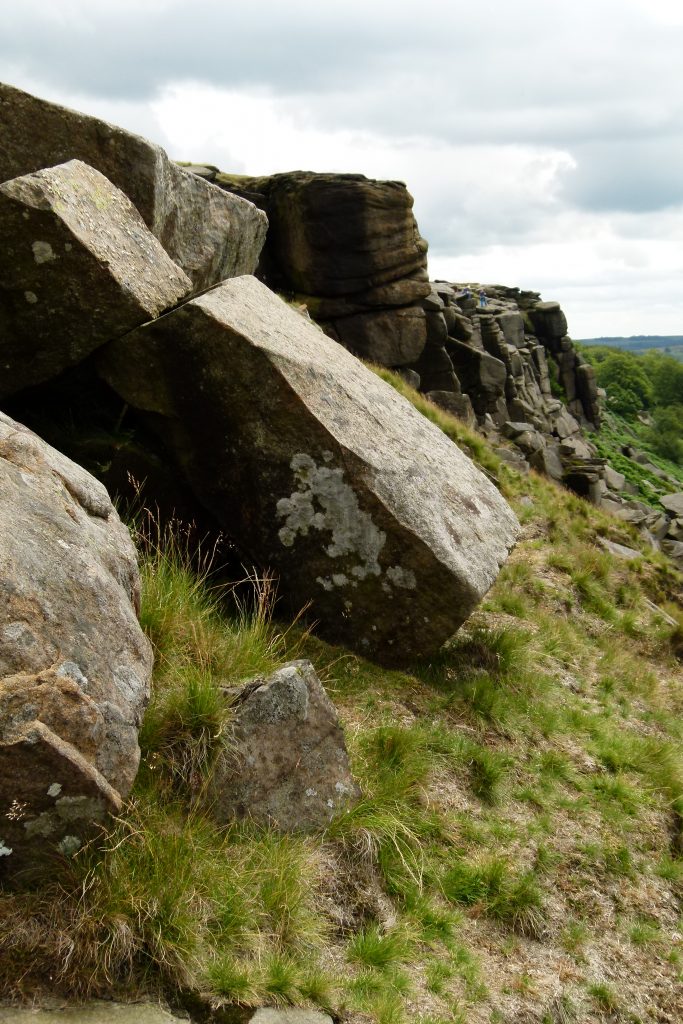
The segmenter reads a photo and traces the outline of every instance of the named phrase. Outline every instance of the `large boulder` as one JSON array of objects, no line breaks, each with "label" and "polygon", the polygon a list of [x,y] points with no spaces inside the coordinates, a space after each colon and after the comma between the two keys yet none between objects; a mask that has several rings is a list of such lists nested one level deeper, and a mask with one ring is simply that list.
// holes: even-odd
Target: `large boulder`
[{"label": "large boulder", "polygon": [[22,426],[0,412],[0,873],[13,874],[47,851],[74,852],[90,832],[93,822],[120,808],[121,798],[129,793],[139,762],[138,727],[148,698],[152,661],[151,649],[138,624],[139,579],[134,546],[101,484]]},{"label": "large boulder", "polygon": [[253,277],[231,280],[101,350],[100,371],[126,402],[151,414],[150,420],[172,450],[196,494],[256,563],[278,570],[291,605],[299,611],[306,605],[326,636],[385,662],[401,662],[435,651],[472,612],[492,584],[518,533],[516,518],[495,487],[451,441],[396,392]]},{"label": "large boulder", "polygon": [[0,82],[0,182],[76,158],[98,169],[130,198],[149,228],[172,258],[191,278],[195,290],[201,290],[227,277],[254,272],[267,230],[267,218],[252,203],[224,191],[173,163],[162,149],[142,138],[95,118],[42,100]]},{"label": "large boulder", "polygon": [[266,679],[253,680],[230,695],[234,711],[233,742],[216,764],[209,793],[212,814],[223,824],[237,818],[247,818],[283,831],[305,831],[325,827],[335,815],[347,808],[361,795],[351,774],[344,737],[336,712],[310,662],[301,660],[288,664]]},{"label": "large boulder", "polygon": [[78,362],[104,343],[159,315],[191,292],[193,285],[185,273],[174,264],[127,197],[94,168],[75,160],[0,184],[0,234],[4,240],[0,256],[0,399],[59,374],[62,370]]}]

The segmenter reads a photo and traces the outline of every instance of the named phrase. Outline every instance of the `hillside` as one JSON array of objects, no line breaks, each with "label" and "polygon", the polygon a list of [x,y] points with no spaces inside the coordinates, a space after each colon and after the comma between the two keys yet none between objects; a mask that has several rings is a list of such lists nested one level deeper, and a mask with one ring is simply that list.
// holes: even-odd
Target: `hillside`
[{"label": "hillside", "polygon": [[683,615],[681,611],[683,548],[678,365],[668,357],[576,348],[559,304],[510,286],[431,281],[410,193],[401,182],[297,171],[253,179],[171,161],[159,147],[118,128],[0,84],[0,321],[0,1021],[16,1024],[138,1024],[137,1012],[152,1024],[515,1024],[651,1024],[683,1020]]},{"label": "hillside", "polygon": [[[603,541],[639,546],[632,531],[537,475],[521,476],[497,459],[486,442],[393,378],[389,378],[496,477],[524,524],[523,538],[479,613],[441,655],[406,672],[388,672],[270,617],[265,591],[257,615],[235,614],[208,577],[194,577],[183,549],[168,536],[143,541],[143,623],[156,649],[154,694],[142,733],[143,767],[124,817],[36,891],[0,895],[0,978],[4,995],[41,991],[103,995],[162,992],[172,1001],[187,1001],[189,988],[231,1001],[323,1005],[351,1021],[537,1021],[680,1020],[683,952],[680,917],[683,800],[681,626],[671,626],[667,614],[680,615],[680,580],[661,557],[646,552],[628,561],[604,549]],[[215,747],[226,741],[220,687],[294,657],[310,657],[340,711],[364,800],[312,837],[285,836],[241,824],[218,830],[195,809]]]},{"label": "hillside", "polygon": [[683,336],[631,336],[629,337],[601,337],[581,339],[576,339],[580,344],[588,346],[607,346],[635,353],[640,352],[652,351],[661,352],[674,357],[679,361],[683,360]]}]

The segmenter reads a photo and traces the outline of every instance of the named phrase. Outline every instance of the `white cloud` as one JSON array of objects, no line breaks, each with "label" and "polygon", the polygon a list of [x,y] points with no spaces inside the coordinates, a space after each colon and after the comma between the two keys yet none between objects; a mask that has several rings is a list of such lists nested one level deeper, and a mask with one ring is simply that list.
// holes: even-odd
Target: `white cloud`
[{"label": "white cloud", "polygon": [[57,4],[28,0],[4,10],[0,52],[0,77],[46,97],[86,110],[161,142],[175,157],[208,161],[235,172],[264,173],[295,168],[349,171],[405,180],[414,196],[418,223],[431,244],[430,268],[438,276],[496,281],[528,287],[564,302],[573,334],[622,333],[683,333],[681,267],[683,180],[683,95],[680,54],[683,49],[683,6],[679,0],[575,0],[571,5],[547,0],[517,0],[513,5],[485,0],[474,6],[459,0],[373,0],[289,1],[263,0],[256,10],[209,0],[62,0]]}]

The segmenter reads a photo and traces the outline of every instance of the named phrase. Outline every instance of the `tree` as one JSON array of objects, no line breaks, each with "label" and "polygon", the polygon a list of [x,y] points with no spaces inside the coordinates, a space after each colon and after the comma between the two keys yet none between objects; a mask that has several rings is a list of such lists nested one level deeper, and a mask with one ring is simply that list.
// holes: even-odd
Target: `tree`
[{"label": "tree", "polygon": [[603,350],[597,356],[595,363],[597,383],[607,391],[609,406],[622,415],[632,418],[640,411],[651,406],[654,398],[653,386],[643,367],[641,358],[633,354],[617,350]]}]

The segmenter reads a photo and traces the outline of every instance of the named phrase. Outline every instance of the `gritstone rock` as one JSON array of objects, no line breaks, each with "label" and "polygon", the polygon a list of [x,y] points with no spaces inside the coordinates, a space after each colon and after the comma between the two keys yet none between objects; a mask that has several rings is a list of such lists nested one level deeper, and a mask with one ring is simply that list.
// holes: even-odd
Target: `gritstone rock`
[{"label": "gritstone rock", "polygon": [[191,281],[172,261],[148,229],[130,200],[98,171],[76,160],[0,184],[0,233],[4,238],[0,259],[0,398],[48,379],[84,358],[100,345],[159,315],[191,292]]},{"label": "gritstone rock", "polygon": [[398,663],[435,651],[473,611],[495,579],[517,535],[518,521],[495,487],[451,441],[396,392],[252,277],[231,280],[105,348],[100,355],[101,373],[127,402],[152,414],[150,421],[168,443],[198,497],[259,565],[270,565],[279,573],[291,605],[297,610],[308,605],[323,634],[379,660]]},{"label": "gritstone rock", "polygon": [[51,850],[73,853],[87,836],[93,822],[118,809],[132,786],[139,760],[138,727],[148,698],[152,661],[150,646],[138,625],[139,580],[134,547],[104,488],[92,476],[0,412],[0,855],[0,873],[10,874],[30,863],[33,857]]},{"label": "gritstone rock", "polygon": [[678,492],[676,493],[668,494],[661,497],[660,501],[663,507],[673,516],[683,516],[683,492]]},{"label": "gritstone rock", "polygon": [[212,812],[220,822],[247,817],[261,824],[272,825],[282,831],[310,830],[326,826],[335,815],[352,804],[361,795],[350,771],[344,737],[336,712],[309,661],[297,661],[284,666],[267,679],[253,680],[231,695],[235,712],[234,737],[235,745],[226,751],[216,767],[209,792]]},{"label": "gritstone rock", "polygon": [[73,159],[79,159],[99,170],[129,197],[165,250],[190,278],[196,291],[212,285],[227,277],[254,272],[267,230],[266,216],[252,204],[224,191],[173,163],[162,149],[142,138],[95,118],[42,100],[0,82],[0,181],[25,175],[36,170]]}]

